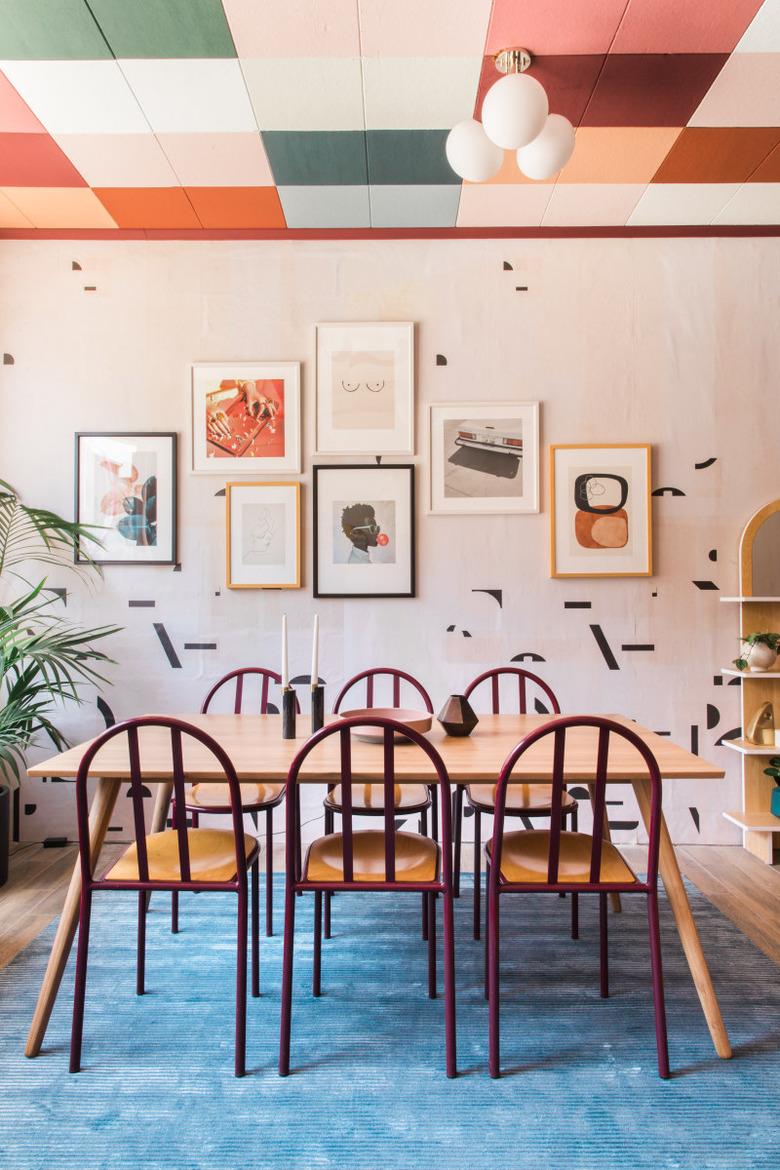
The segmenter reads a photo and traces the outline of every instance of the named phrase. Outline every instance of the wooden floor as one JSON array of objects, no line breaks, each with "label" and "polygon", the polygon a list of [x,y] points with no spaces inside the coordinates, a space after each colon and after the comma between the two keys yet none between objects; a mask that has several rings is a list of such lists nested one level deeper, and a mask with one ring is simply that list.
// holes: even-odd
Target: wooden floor
[{"label": "wooden floor", "polygon": [[[780,966],[780,867],[768,867],[737,846],[679,846],[677,851],[683,874],[772,960]],[[38,844],[17,846],[12,854],[9,881],[0,891],[0,969],[4,966],[56,917],[62,906],[76,855],[76,846],[47,850]],[[630,863],[641,864],[645,851],[626,848],[624,852]],[[124,846],[113,845],[105,848],[102,857],[106,863],[123,851]],[[463,856],[464,870],[471,864],[471,858]],[[281,855],[276,866],[281,869]]]}]

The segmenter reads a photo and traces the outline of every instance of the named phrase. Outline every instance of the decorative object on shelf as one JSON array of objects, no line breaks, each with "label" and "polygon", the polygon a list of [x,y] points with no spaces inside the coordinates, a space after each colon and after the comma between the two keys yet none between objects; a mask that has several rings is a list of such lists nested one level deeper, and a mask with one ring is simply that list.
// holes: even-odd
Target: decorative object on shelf
[{"label": "decorative object on shelf", "polygon": [[748,722],[745,729],[745,740],[755,745],[774,745],[775,739],[775,722],[773,704],[767,701],[760,706]]},{"label": "decorative object on shelf", "polygon": [[319,453],[372,454],[414,454],[414,323],[370,322],[366,323],[321,323],[316,328],[317,371],[316,414],[316,448]]},{"label": "decorative object on shelf", "polygon": [[100,546],[85,550],[80,540],[75,553],[78,564],[91,560],[104,564],[174,564],[176,559],[177,435],[173,433],[141,432],[80,432],[75,435],[75,515],[77,524],[100,528]]},{"label": "decorative object on shelf", "polygon": [[472,118],[458,123],[449,133],[445,148],[448,161],[454,172],[467,181],[482,182],[494,177],[503,165],[504,150],[515,150],[517,166],[529,179],[542,180],[553,177],[571,158],[575,145],[575,131],[570,121],[562,115],[549,113],[548,96],[543,86],[527,72],[532,62],[531,52],[523,48],[509,48],[496,54],[494,60],[497,71],[503,74],[485,94],[482,104],[482,123]]},{"label": "decorative object on shelf", "polygon": [[769,759],[769,763],[768,767],[764,769],[764,774],[774,780],[775,786],[771,793],[770,800],[770,811],[772,815],[780,818],[780,756],[774,756]]},{"label": "decorative object on shelf", "polygon": [[415,595],[414,465],[380,466],[373,464],[346,466],[320,465],[313,468],[313,552],[315,597],[411,597]]},{"label": "decorative object on shelf", "polygon": [[598,577],[651,576],[652,571],[651,446],[646,444],[589,444],[585,445],[551,445],[550,450],[551,507],[551,577]]},{"label": "decorative object on shelf", "polygon": [[452,694],[448,698],[436,717],[448,736],[459,737],[465,737],[471,734],[479,721],[477,716],[466,697],[461,694]]},{"label": "decorative object on shelf", "polygon": [[256,483],[230,482],[226,486],[227,587],[233,589],[264,588],[299,588],[301,583],[300,568],[300,484],[279,482]]},{"label": "decorative object on shelf", "polygon": [[780,648],[780,634],[771,632],[757,632],[748,635],[742,639],[741,655],[732,662],[741,671],[749,670],[762,672],[771,670],[775,666]]},{"label": "decorative object on shelf", "polygon": [[192,471],[219,474],[297,472],[301,471],[300,364],[296,362],[218,362],[192,364]]},{"label": "decorative object on shelf", "polygon": [[430,508],[434,514],[498,514],[539,511],[539,404],[535,402],[519,403],[494,403],[465,402],[431,405],[430,412]]}]

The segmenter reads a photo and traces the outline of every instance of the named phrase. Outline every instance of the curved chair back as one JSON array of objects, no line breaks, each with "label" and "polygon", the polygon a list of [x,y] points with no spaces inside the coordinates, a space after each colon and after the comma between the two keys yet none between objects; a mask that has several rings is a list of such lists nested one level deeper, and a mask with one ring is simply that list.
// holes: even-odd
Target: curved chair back
[{"label": "curved chair back", "polygon": [[[634,731],[610,719],[593,716],[565,716],[549,721],[525,737],[512,750],[504,762],[495,791],[495,813],[491,859],[491,886],[497,881],[501,870],[501,857],[507,790],[508,784],[519,782],[511,777],[519,760],[540,741],[553,737],[553,761],[547,884],[554,887],[559,879],[560,844],[562,828],[562,799],[565,788],[566,771],[567,731],[576,728],[588,728],[596,731],[595,779],[586,781],[592,787],[593,827],[590,860],[589,882],[579,888],[587,889],[599,885],[605,818],[607,773],[611,736],[624,740],[634,747],[645,763],[650,787],[650,819],[648,849],[647,880],[634,888],[653,890],[657,885],[662,796],[660,771],[652,751]],[[583,746],[581,739],[576,746],[578,766],[582,770]]]},{"label": "curved chair back", "polygon": [[[91,768],[99,752],[119,737],[125,738],[130,774],[130,796],[132,800],[134,837],[136,843],[139,880],[105,883],[141,888],[172,884],[150,879],[146,842],[142,750],[138,730],[155,728],[170,734],[157,736],[149,746],[150,762],[145,774],[155,780],[172,778],[174,798],[182,809],[185,804],[185,781],[184,744],[186,740],[194,740],[216,759],[227,781],[236,853],[236,873],[239,887],[246,890],[247,882],[240,786],[233,764],[224,749],[208,734],[179,719],[163,716],[144,716],[125,721],[108,729],[91,743],[81,760],[76,780],[77,817],[81,873],[84,886],[93,885],[93,861],[90,855],[87,784]],[[182,816],[177,828],[180,881],[191,882],[188,832]],[[190,759],[188,772],[198,774]]]},{"label": "curved chair back", "polygon": [[[385,855],[385,876],[374,884],[381,888],[397,884],[395,869],[396,848],[395,761],[395,737],[400,736],[418,746],[429,759],[436,773],[436,778],[426,779],[426,783],[437,784],[441,790],[441,851],[444,888],[450,888],[452,879],[451,844],[450,785],[448,774],[441,756],[424,736],[396,720],[380,717],[352,716],[328,725],[311,737],[294,759],[288,774],[288,790],[299,782],[299,775],[308,757],[320,744],[334,736],[339,736],[339,778],[342,794],[342,861],[345,884],[353,881],[352,734],[353,729],[377,728],[382,730],[384,839]],[[287,799],[286,852],[288,889],[301,880],[300,861],[296,847],[298,827],[296,821],[297,800]],[[360,882],[361,888],[365,888],[368,883]]]},{"label": "curved chair back", "polygon": [[[236,715],[242,713],[244,700],[244,684],[247,676],[259,676],[261,684],[260,689],[260,697],[259,714],[267,714],[269,707],[269,687],[271,683],[281,685],[281,676],[277,673],[266,668],[249,667],[233,670],[216,682],[207,695],[201,707],[201,714],[207,714],[213,699],[228,684],[235,679],[235,694],[233,711]],[[296,709],[300,712],[296,695]]]},{"label": "curved chair back", "polygon": [[541,690],[550,702],[553,714],[560,715],[560,708],[557,698],[548,684],[536,674],[518,667],[501,667],[488,670],[473,680],[465,690],[465,696],[468,700],[472,694],[481,684],[490,681],[491,689],[492,714],[500,714],[500,681],[503,676],[515,676],[518,686],[518,714],[527,715],[528,693],[528,684]]},{"label": "curved chair back", "polygon": [[340,710],[343,701],[350,690],[360,682],[366,680],[366,707],[372,708],[378,705],[375,701],[375,679],[382,677],[392,677],[392,707],[400,708],[401,687],[402,681],[410,685],[422,701],[427,712],[433,714],[433,706],[430,696],[422,684],[411,675],[401,670],[394,668],[373,668],[358,673],[345,684],[337,696],[333,708],[333,713],[337,714]]}]

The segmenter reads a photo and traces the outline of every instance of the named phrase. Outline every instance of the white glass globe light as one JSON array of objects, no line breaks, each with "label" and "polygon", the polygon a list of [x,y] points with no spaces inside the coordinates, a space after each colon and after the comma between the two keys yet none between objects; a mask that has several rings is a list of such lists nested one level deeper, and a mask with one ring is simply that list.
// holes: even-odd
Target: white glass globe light
[{"label": "white glass globe light", "polygon": [[455,125],[448,135],[446,142],[446,156],[451,167],[461,178],[474,182],[481,182],[492,178],[501,167],[504,157],[503,150],[488,138],[481,123],[473,119],[467,119]]},{"label": "white glass globe light", "polygon": [[530,179],[541,180],[549,178],[560,170],[571,158],[575,144],[575,131],[570,121],[562,115],[549,114],[541,132],[531,143],[517,150],[517,164],[521,171]]},{"label": "white glass globe light", "polygon": [[517,149],[525,146],[540,134],[548,114],[548,99],[545,89],[537,80],[525,73],[508,74],[496,82],[486,93],[482,107],[482,122],[488,138],[497,145],[505,149]]}]

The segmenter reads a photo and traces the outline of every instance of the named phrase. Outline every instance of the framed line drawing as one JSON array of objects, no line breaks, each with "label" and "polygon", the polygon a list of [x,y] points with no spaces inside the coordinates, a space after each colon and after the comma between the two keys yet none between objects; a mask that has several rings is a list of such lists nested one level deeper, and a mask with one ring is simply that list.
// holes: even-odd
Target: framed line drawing
[{"label": "framed line drawing", "polygon": [[[174,564],[176,560],[177,528],[177,434],[168,432],[80,432],[75,435],[75,519],[79,523],[98,527],[102,548],[89,545],[91,560],[105,564]],[[75,557],[77,564],[87,561],[77,546]]]},{"label": "framed line drawing", "polygon": [[192,394],[192,471],[228,475],[239,473],[298,473],[301,469],[300,364],[296,362],[246,362],[194,363],[191,368]]},{"label": "framed line drawing", "polygon": [[286,589],[299,588],[301,583],[300,558],[300,484],[296,482],[231,482],[226,485],[226,582],[229,589],[273,588]]},{"label": "framed line drawing", "polygon": [[315,597],[415,597],[415,544],[414,465],[383,466],[372,464],[345,466],[320,465],[313,468],[313,552]]},{"label": "framed line drawing", "polygon": [[414,324],[391,322],[345,323],[319,323],[316,328],[317,371],[316,376],[316,451],[321,454],[414,454]]},{"label": "framed line drawing", "polygon": [[650,444],[589,444],[585,445],[551,445],[550,451],[551,529],[551,577],[652,576],[651,448]]},{"label": "framed line drawing", "polygon": [[430,405],[430,510],[432,514],[483,514],[534,513],[539,511],[539,402],[462,402]]}]

